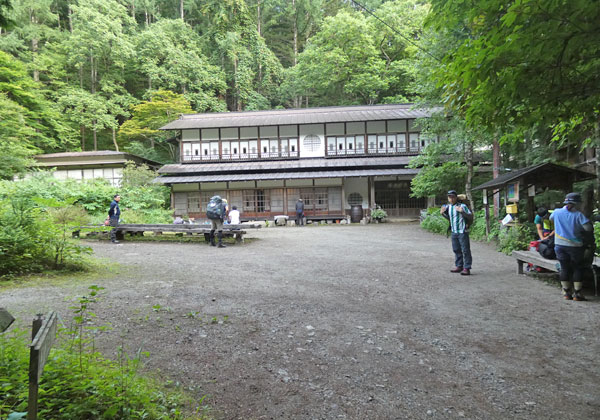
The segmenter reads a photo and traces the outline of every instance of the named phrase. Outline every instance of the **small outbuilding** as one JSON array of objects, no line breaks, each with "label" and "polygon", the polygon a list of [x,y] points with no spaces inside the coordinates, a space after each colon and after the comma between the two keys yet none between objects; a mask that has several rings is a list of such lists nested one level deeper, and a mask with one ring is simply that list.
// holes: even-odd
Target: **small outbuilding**
[{"label": "small outbuilding", "polygon": [[35,156],[38,168],[45,169],[54,169],[53,176],[59,179],[70,179],[83,180],[99,178],[107,179],[113,186],[119,186],[122,178],[123,169],[128,161],[134,162],[137,165],[145,164],[151,169],[156,170],[162,166],[159,162],[154,161],[135,155],[123,152],[111,151],[85,151],[83,152],[70,152],[54,153]]}]

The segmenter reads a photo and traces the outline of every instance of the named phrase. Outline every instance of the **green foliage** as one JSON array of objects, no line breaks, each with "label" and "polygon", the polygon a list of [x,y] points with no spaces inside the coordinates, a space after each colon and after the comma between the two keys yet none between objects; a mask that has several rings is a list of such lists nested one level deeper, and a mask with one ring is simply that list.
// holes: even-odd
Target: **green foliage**
[{"label": "green foliage", "polygon": [[[81,268],[82,255],[91,253],[91,249],[79,244],[71,238],[71,232],[87,219],[85,212],[79,207],[53,201],[44,203],[40,199],[37,203],[32,199],[24,195],[16,195],[0,199],[0,277],[10,276],[48,268]],[[44,208],[43,203],[49,205]]]},{"label": "green foliage", "polygon": [[440,207],[433,207],[428,209],[426,217],[421,221],[421,227],[433,233],[442,234],[447,234],[449,226],[448,220],[443,217],[440,213]]},{"label": "green foliage", "polygon": [[526,250],[531,240],[535,237],[533,231],[529,225],[516,225],[518,226],[509,227],[500,231],[498,238],[498,243],[497,247],[499,251],[509,255],[515,250]]},{"label": "green foliage", "polygon": [[453,161],[446,162],[438,166],[428,166],[423,168],[411,181],[411,196],[416,197],[423,197],[436,196],[446,192],[450,189],[455,189],[465,185],[466,167],[459,162]]},{"label": "green foliage", "polygon": [[[149,101],[144,101],[132,107],[132,118],[123,123],[119,130],[119,138],[131,142],[142,143],[141,150],[134,149],[138,155],[149,158],[154,158],[154,156],[149,156],[146,150],[151,151],[159,156],[159,160],[171,162],[175,160],[175,146],[167,142],[167,138],[173,133],[157,130],[161,127],[174,120],[181,114],[188,114],[193,112],[189,102],[183,95],[179,95],[169,91],[162,90],[153,92]],[[129,145],[125,150],[132,150]]]},{"label": "green foliage", "polygon": [[[184,408],[188,401],[182,393],[176,390],[167,392],[156,380],[139,374],[141,363],[149,354],[140,349],[131,357],[120,346],[117,361],[108,360],[95,350],[94,337],[105,328],[98,325],[92,310],[103,287],[90,286],[88,295],[81,297],[72,308],[73,312],[72,323],[68,329],[61,329],[58,344],[52,349],[44,370],[40,386],[38,414],[40,418],[88,419],[92,418],[119,419],[198,419],[202,417],[185,414]],[[0,394],[4,396],[0,401],[0,418],[12,412],[23,412],[27,409],[29,349],[25,343],[25,333],[14,329],[11,334],[0,335]]]},{"label": "green foliage", "polygon": [[[473,223],[470,227],[470,238],[474,240],[486,240],[486,231],[485,210],[480,210],[474,213],[474,219]],[[500,223],[496,221],[492,217],[490,221],[490,232],[487,238],[488,241],[496,240],[500,232]]]},{"label": "green foliage", "polygon": [[378,220],[381,220],[387,218],[388,215],[387,214],[383,209],[379,208],[375,209],[374,208],[371,212],[371,218]]}]

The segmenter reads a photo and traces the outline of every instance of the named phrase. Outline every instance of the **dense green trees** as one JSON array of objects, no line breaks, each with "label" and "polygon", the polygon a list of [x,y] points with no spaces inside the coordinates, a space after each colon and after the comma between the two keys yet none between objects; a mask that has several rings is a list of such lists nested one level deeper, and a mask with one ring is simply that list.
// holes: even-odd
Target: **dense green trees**
[{"label": "dense green trees", "polygon": [[[4,155],[14,155],[11,165],[3,166],[1,177],[9,178],[25,168],[34,153],[65,150],[124,149],[166,161],[173,159],[165,135],[157,131],[157,121],[175,117],[177,113],[160,115],[157,120],[149,121],[147,112],[164,107],[165,96],[185,98],[189,106],[174,106],[184,112],[231,111],[337,104],[359,104],[413,100],[415,96],[409,58],[414,57],[414,47],[350,1],[339,0],[13,0],[1,3],[0,58],[2,68],[19,68],[0,74],[0,96],[6,116],[0,128],[5,132],[0,144]],[[366,1],[405,37],[418,40],[427,7],[424,2],[416,0]],[[13,91],[17,85],[32,95],[29,103],[21,103]]]}]

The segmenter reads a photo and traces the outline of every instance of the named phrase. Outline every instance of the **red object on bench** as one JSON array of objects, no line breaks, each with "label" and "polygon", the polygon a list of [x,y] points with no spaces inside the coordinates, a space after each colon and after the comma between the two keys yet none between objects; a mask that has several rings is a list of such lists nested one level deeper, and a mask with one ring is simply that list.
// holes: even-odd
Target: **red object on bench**
[{"label": "red object on bench", "polygon": [[531,241],[529,244],[529,250],[532,251],[536,251],[536,253],[539,249],[539,247],[540,241]]}]

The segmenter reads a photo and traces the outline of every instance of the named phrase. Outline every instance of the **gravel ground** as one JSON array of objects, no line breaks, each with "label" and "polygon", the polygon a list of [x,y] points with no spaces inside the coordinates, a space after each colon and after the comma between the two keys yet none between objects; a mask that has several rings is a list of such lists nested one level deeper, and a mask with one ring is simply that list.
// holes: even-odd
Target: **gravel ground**
[{"label": "gravel ground", "polygon": [[191,387],[199,399],[204,394],[217,419],[508,419],[596,419],[600,417],[600,331],[598,327],[600,300],[592,297],[590,302],[562,301],[558,287],[530,277],[516,275],[516,262],[485,244],[473,243],[474,269],[470,278],[449,273],[453,260],[449,239],[424,232],[416,224],[385,224],[364,226],[331,226],[263,229],[250,234],[254,241],[220,250],[201,243],[91,242],[97,256],[120,264],[112,275],[2,290],[0,304],[27,320],[37,311],[55,308],[68,319],[69,297],[82,294],[91,283],[106,287],[95,311],[100,322],[110,322],[114,328],[96,340],[107,356],[113,356],[116,346],[123,344],[133,350],[141,346],[151,354],[145,368]]}]

